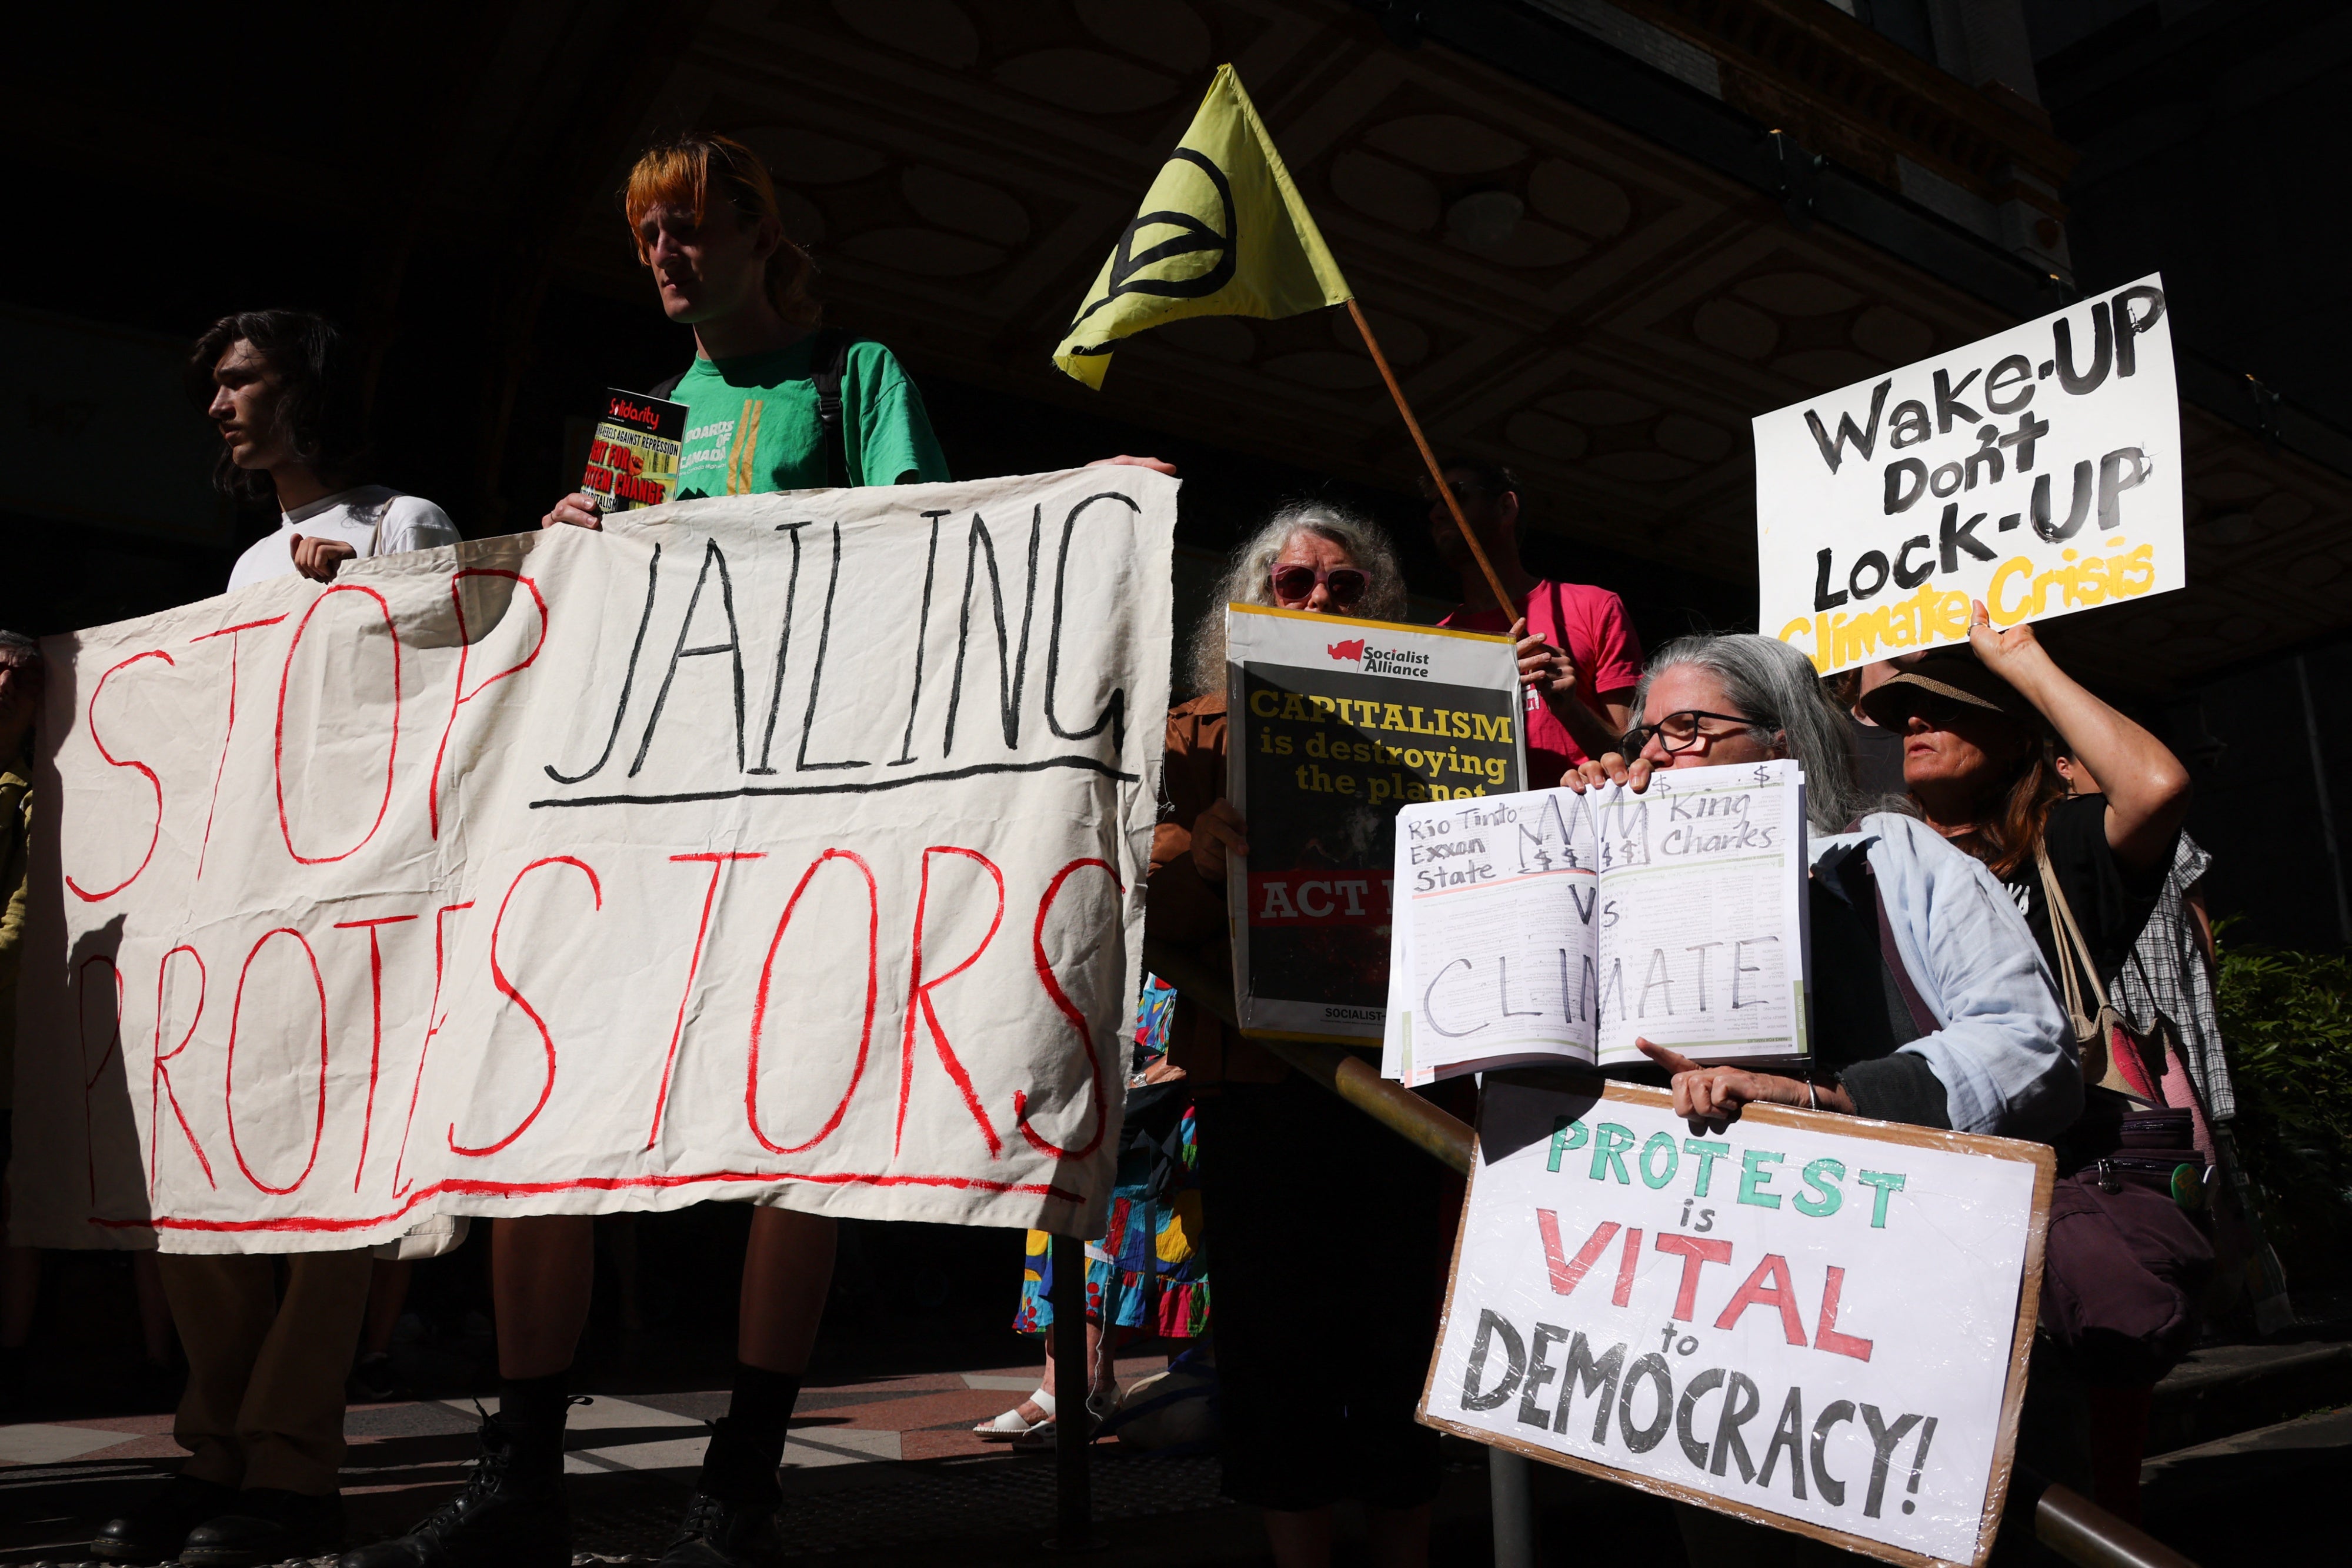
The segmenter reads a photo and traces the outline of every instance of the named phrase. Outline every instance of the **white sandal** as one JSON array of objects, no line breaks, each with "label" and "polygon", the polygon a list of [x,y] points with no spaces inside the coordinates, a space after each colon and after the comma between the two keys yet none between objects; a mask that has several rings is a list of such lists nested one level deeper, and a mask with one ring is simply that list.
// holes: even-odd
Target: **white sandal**
[{"label": "white sandal", "polygon": [[1027,1403],[1033,1404],[1044,1413],[1042,1420],[1032,1423],[1021,1416],[1018,1405],[1002,1413],[992,1420],[976,1426],[971,1429],[974,1435],[985,1441],[1008,1442],[1051,1426],[1055,1413],[1055,1398],[1049,1392],[1041,1388],[1028,1396]]}]

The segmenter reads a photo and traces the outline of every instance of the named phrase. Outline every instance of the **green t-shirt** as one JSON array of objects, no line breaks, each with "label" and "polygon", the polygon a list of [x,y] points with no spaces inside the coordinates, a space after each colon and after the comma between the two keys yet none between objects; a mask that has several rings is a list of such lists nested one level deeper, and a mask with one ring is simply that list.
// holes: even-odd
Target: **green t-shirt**
[{"label": "green t-shirt", "polygon": [[[689,408],[680,460],[679,500],[823,487],[826,480],[812,364],[814,333],[777,353],[722,361],[697,358],[669,396]],[[887,486],[911,473],[918,481],[946,480],[950,476],[918,390],[885,345],[863,340],[849,347],[842,384],[843,440],[852,485]]]}]

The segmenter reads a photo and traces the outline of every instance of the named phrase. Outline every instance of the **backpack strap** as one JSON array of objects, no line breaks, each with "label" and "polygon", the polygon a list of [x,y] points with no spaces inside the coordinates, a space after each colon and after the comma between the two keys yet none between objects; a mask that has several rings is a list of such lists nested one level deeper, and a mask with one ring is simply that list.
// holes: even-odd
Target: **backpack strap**
[{"label": "backpack strap", "polygon": [[[858,480],[851,472],[845,433],[844,405],[841,393],[851,347],[861,339],[837,328],[820,328],[812,336],[811,349],[812,378],[820,428],[819,445],[824,457],[825,483],[829,487],[857,484]],[[683,379],[684,372],[673,374],[651,389],[651,397],[668,401]]]},{"label": "backpack strap", "polygon": [[846,444],[841,389],[847,367],[849,350],[857,340],[851,334],[836,328],[820,328],[813,336],[811,361],[826,482],[830,486],[856,485],[860,479],[851,472]]}]

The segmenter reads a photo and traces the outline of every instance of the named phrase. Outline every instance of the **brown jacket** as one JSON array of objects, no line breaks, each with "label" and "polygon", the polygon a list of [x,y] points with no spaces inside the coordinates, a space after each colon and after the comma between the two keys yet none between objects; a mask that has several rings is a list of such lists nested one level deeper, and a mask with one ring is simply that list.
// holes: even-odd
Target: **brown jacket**
[{"label": "brown jacket", "polygon": [[[1225,792],[1228,724],[1224,694],[1216,692],[1173,707],[1168,717],[1162,800],[1154,837],[1147,894],[1147,929],[1151,936],[1193,952],[1214,973],[1230,971],[1230,936],[1225,889],[1200,876],[1191,858],[1192,823]],[[1226,1082],[1276,1083],[1291,1070],[1272,1054],[1248,1041],[1180,992],[1171,1026],[1171,1062],[1183,1068],[1195,1087]]]}]

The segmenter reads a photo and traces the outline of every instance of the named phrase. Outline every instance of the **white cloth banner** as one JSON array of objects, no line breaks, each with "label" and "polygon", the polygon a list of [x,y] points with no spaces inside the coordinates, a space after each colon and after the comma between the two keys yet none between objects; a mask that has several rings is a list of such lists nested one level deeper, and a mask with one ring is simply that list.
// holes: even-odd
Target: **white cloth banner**
[{"label": "white cloth banner", "polygon": [[602,534],[567,528],[347,563],[331,585],[289,576],[151,617],[52,639],[36,796],[35,909],[20,987],[13,1239],[37,1245],[281,1252],[387,1240],[436,1213],[498,1215],[671,1207],[724,1196],[831,1214],[1099,1232],[1108,1215],[1168,688],[1174,481],[1131,468],[996,480],[691,501],[614,517]]},{"label": "white cloth banner", "polygon": [[1756,417],[1760,628],[1805,651],[1822,674],[1968,637],[1971,598],[1984,601],[1993,625],[2005,627],[2184,586],[2181,444],[2169,321],[2160,276],[2151,275],[2125,288],[1888,374]]}]

